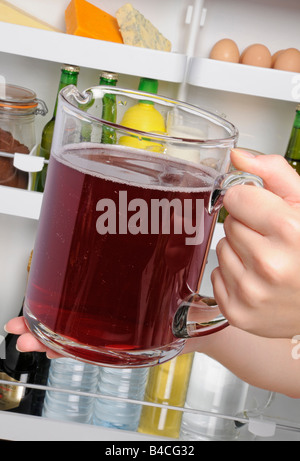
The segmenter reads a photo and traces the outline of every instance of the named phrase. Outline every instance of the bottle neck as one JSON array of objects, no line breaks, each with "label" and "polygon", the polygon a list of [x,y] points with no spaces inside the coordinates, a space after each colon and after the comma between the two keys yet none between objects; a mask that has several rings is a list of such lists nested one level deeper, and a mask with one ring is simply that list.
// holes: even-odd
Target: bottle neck
[{"label": "bottle neck", "polygon": [[[158,90],[158,81],[154,79],[146,78],[141,78],[140,81],[139,85],[138,90],[141,91],[152,94],[157,94]],[[152,105],[153,107],[154,103],[152,101],[146,100],[140,100],[139,103],[144,104]]]},{"label": "bottle neck", "polygon": [[290,137],[286,153],[285,152],[285,157],[288,161],[293,160],[295,160],[300,161],[300,110],[297,110],[293,125],[292,131]]},{"label": "bottle neck", "polygon": [[300,128],[300,109],[296,111],[296,114],[293,126],[293,128]]},{"label": "bottle neck", "polygon": [[100,77],[99,85],[100,84],[102,86],[111,86],[115,87],[117,84],[117,80],[105,78],[106,77]]},{"label": "bottle neck", "polygon": [[[107,93],[108,94],[104,94],[102,104],[102,119],[111,122],[116,123],[117,118],[116,99],[116,95]],[[105,72],[100,76],[99,85],[105,86],[116,87],[118,80],[118,75],[114,73]],[[101,141],[104,144],[116,144],[116,133],[113,129],[109,127],[104,125],[103,127]]]},{"label": "bottle neck", "polygon": [[69,85],[73,85],[77,86],[78,78],[78,72],[73,72],[62,70],[57,94],[56,101],[53,114],[53,119],[56,115],[58,102],[58,96],[61,90],[65,87]]}]

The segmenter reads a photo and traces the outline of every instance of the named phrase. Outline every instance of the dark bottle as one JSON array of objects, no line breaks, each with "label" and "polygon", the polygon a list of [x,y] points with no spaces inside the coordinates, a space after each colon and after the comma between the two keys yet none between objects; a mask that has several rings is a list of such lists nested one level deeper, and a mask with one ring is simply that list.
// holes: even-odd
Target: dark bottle
[{"label": "dark bottle", "polygon": [[[47,358],[46,353],[36,353],[36,365],[35,374],[33,380],[33,384],[38,385],[46,386],[47,384],[51,360]],[[45,390],[41,389],[32,389],[32,395],[30,413],[32,415],[38,416],[42,416],[42,414],[46,392]]]},{"label": "dark bottle", "polygon": [[285,154],[285,158],[292,167],[296,170],[299,175],[300,173],[300,103],[296,108],[296,113],[291,133],[287,149]]},{"label": "dark bottle", "polygon": [[[58,100],[58,95],[61,90],[68,85],[72,84],[77,86],[78,77],[80,69],[79,67],[65,64],[61,69],[61,76],[59,84],[58,93],[56,99],[53,115],[51,119],[45,126],[42,133],[41,143],[39,153],[38,155],[45,158],[47,160],[49,160],[52,142],[53,134],[55,123]],[[45,185],[47,170],[47,165],[45,165],[42,170],[36,174],[34,182],[34,190],[39,192],[43,192]]]},{"label": "dark bottle", "polygon": [[26,353],[17,351],[16,346],[18,336],[12,334],[8,334],[5,339],[6,350],[5,357],[0,360],[0,379],[9,382],[4,384],[0,384],[0,410],[41,416],[45,394],[45,390],[35,389],[18,385],[13,384],[19,382],[26,384],[42,385],[46,385],[49,371],[50,362],[45,353],[31,352]]},{"label": "dark bottle", "polygon": [[[26,384],[46,385],[49,371],[50,362],[45,353],[31,352],[19,352],[16,347],[19,335],[8,334],[5,339],[5,348],[4,355],[1,347],[0,366],[0,379],[8,382],[0,384],[0,410],[40,416],[42,412],[45,391],[24,386],[14,385],[14,383],[19,382]],[[27,267],[28,273],[30,269],[32,256],[32,252]],[[23,306],[19,315],[23,316]]]},{"label": "dark bottle", "polygon": [[0,379],[7,381],[12,384],[0,384],[0,410],[29,414],[31,407],[33,394],[32,389],[21,386],[13,386],[14,382],[19,381],[25,384],[29,383],[33,384],[36,372],[37,356],[35,352],[24,353],[20,353],[16,348],[18,336],[12,334],[8,334],[5,339],[6,347],[6,357],[0,361]]}]

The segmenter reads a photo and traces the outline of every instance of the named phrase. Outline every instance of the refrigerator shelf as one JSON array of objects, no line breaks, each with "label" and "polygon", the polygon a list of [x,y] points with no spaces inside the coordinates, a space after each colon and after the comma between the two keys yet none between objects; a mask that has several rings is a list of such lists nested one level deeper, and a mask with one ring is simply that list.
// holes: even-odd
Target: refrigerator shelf
[{"label": "refrigerator shelf", "polygon": [[[221,108],[231,121],[236,120],[242,137],[241,144],[265,153],[284,152],[294,112],[291,105],[300,101],[300,74],[210,60],[205,58],[216,41],[227,36],[236,40],[241,49],[257,41],[269,45],[273,52],[282,47],[297,46],[298,40],[299,0],[225,0],[159,1],[136,0],[134,5],[147,13],[157,8],[158,27],[162,26],[166,35],[173,41],[176,52],[166,53],[73,36],[57,32],[51,32],[0,22],[1,77],[35,89],[38,95],[51,106],[56,90],[58,65],[64,62],[72,62],[83,67],[82,77],[86,88],[97,77],[95,70],[106,69],[118,72],[123,83],[127,84],[131,78],[145,76],[163,81],[164,93],[175,98],[182,82],[190,102],[214,108]],[[26,266],[29,254],[33,246],[43,197],[40,193],[0,186],[0,223],[2,247],[1,286],[0,335],[4,333],[1,328],[7,320],[18,314],[24,294],[27,277]],[[87,425],[52,420],[44,418],[0,411],[0,439],[33,441],[44,440],[102,440],[107,442],[157,440],[161,439],[136,433]],[[268,440],[300,441],[300,399],[296,400],[277,394],[274,403],[263,416],[263,423],[276,424],[276,435]],[[29,13],[36,13],[51,23],[57,22],[69,0],[10,0],[22,9],[25,3]],[[217,265],[216,245],[224,235],[223,225],[217,223],[202,284],[206,296],[213,296],[210,280],[210,273]],[[184,14],[190,3],[200,10],[191,17],[195,30],[184,21]],[[109,12],[126,1],[116,0],[113,6],[109,0],[101,0],[100,5]],[[205,22],[201,15],[204,9],[207,14]],[[42,121],[38,121],[38,131],[42,129]],[[100,0],[88,0],[96,5]]]},{"label": "refrigerator shelf", "polygon": [[69,35],[64,33],[42,30],[8,23],[0,22],[0,52],[60,63],[75,63],[79,66],[94,69],[106,69],[127,75],[141,76],[177,83],[183,82],[185,73],[187,58],[186,54],[159,51],[75,36]]},{"label": "refrigerator shelf", "polygon": [[4,186],[0,186],[0,214],[2,214],[37,220],[39,219],[40,211],[43,195],[42,193],[25,190],[9,187]]},{"label": "refrigerator shelf", "polygon": [[153,440],[169,440],[167,439],[144,435],[136,432],[122,431],[95,426],[47,419],[42,417],[25,415],[0,411],[0,436],[2,440],[19,441],[101,441],[110,442],[123,441],[127,442],[136,441],[145,442]]},{"label": "refrigerator shelf", "polygon": [[268,68],[264,68],[209,59],[208,58],[194,57],[191,61],[187,79],[188,83],[195,86],[243,94],[293,102],[300,102],[300,74]]},{"label": "refrigerator shelf", "polygon": [[[1,440],[20,441],[107,441],[124,441],[148,442],[155,441],[161,442],[190,443],[184,437],[175,438],[148,434],[137,431],[129,431],[94,425],[90,423],[81,423],[24,414],[4,411],[0,411],[0,436]],[[278,416],[278,406],[284,405],[285,397],[280,394],[275,394],[273,402],[263,415],[248,415],[238,416],[199,409],[178,407],[144,401],[144,405],[156,406],[182,412],[189,412],[193,414],[218,420],[233,421],[240,424],[241,431],[236,440],[241,441],[261,440],[267,441],[290,440],[300,441],[300,427],[298,422],[284,418]],[[48,386],[36,386],[19,382],[14,386],[31,387],[48,389]],[[89,395],[78,391],[68,391],[74,395]],[[99,394],[90,394],[94,399]],[[56,392],[66,392],[58,388]],[[8,381],[9,386],[13,386],[12,382]]]}]

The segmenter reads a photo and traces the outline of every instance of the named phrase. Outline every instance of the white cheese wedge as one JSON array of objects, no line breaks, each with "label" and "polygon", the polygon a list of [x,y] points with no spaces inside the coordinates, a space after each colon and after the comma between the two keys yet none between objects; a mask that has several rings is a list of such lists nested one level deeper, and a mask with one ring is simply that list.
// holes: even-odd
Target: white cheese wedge
[{"label": "white cheese wedge", "polygon": [[171,51],[171,42],[162,35],[154,25],[129,3],[127,3],[116,12],[116,16],[120,29],[124,44],[140,47],[164,51]]},{"label": "white cheese wedge", "polygon": [[39,20],[20,9],[15,7],[3,0],[0,0],[0,22],[12,23],[13,24],[22,25],[30,27],[42,29],[50,31],[57,31],[59,30]]}]

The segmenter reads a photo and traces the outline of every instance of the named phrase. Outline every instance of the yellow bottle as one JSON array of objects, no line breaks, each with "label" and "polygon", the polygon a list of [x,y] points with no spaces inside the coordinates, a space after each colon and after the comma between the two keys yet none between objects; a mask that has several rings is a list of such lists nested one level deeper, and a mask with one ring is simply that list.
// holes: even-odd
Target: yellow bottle
[{"label": "yellow bottle", "polygon": [[[154,103],[152,101],[142,100],[135,105],[129,108],[125,113],[121,122],[121,125],[141,131],[159,134],[164,134],[166,131],[165,122],[161,113],[154,107]],[[130,147],[149,150],[155,152],[161,152],[162,148],[161,144],[146,138],[141,138],[133,135],[131,136],[122,136],[119,141],[119,144]],[[156,80],[145,78],[141,78],[138,90],[149,93],[156,94],[158,89],[158,81]]]},{"label": "yellow bottle", "polygon": [[[179,356],[164,364],[156,366],[150,369],[144,400],[150,402],[175,406],[184,407],[189,381],[194,354],[192,353]],[[182,415],[182,411],[170,410],[166,408],[154,407],[143,405],[138,431],[142,433],[162,436],[175,438],[179,438]]]}]

